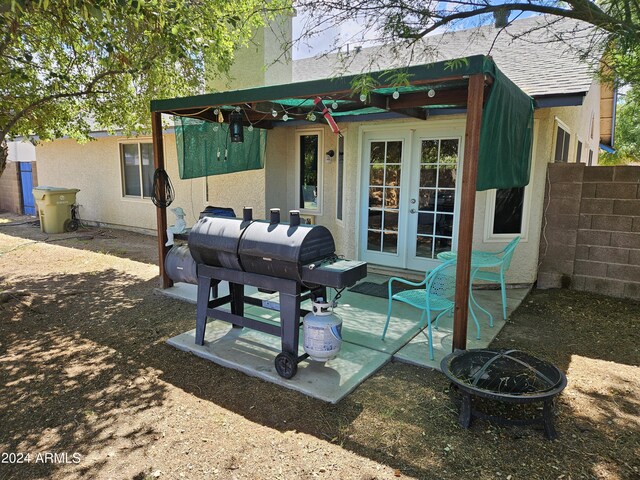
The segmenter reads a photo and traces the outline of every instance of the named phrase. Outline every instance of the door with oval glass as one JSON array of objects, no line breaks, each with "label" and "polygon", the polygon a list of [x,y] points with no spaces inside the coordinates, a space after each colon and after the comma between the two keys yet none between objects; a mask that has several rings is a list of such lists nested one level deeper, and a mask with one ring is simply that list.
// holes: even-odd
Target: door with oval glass
[{"label": "door with oval glass", "polygon": [[458,209],[458,179],[461,154],[461,137],[446,135],[434,136],[434,132],[412,130],[402,134],[394,135],[371,132],[364,135],[362,190],[361,258],[369,262],[385,266],[415,270],[426,270],[438,264],[437,253],[450,250],[455,243]]}]

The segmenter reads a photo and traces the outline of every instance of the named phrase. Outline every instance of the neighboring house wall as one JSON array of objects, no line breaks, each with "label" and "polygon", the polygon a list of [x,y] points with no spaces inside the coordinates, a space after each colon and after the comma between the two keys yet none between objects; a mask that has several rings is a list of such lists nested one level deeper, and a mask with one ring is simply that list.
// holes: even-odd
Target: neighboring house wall
[{"label": "neighboring house wall", "polygon": [[0,211],[6,211],[18,214],[22,214],[21,184],[20,180],[19,163],[15,162],[7,162],[6,168],[0,177]]},{"label": "neighboring house wall", "polygon": [[545,220],[543,226],[543,240],[540,245],[540,267],[538,277],[538,288],[570,288],[621,297],[640,298],[640,167],[586,167],[582,165],[553,164],[549,169],[549,186],[545,195]]}]

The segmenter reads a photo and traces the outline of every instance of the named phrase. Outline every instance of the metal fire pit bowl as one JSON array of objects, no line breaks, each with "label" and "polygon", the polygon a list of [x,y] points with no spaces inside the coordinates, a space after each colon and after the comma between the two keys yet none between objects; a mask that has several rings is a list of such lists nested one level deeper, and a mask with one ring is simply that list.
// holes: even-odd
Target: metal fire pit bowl
[{"label": "metal fire pit bowl", "polygon": [[[471,349],[469,350],[458,350],[446,356],[441,362],[441,370],[461,394],[462,398],[459,419],[459,424],[464,428],[468,428],[475,417],[509,425],[519,425],[542,424],[547,439],[555,439],[557,435],[553,423],[553,400],[567,385],[566,376],[555,366],[521,351],[512,350]],[[473,397],[480,397],[505,403],[522,404],[543,402],[542,414],[536,418],[512,419],[482,413],[474,408]]]}]

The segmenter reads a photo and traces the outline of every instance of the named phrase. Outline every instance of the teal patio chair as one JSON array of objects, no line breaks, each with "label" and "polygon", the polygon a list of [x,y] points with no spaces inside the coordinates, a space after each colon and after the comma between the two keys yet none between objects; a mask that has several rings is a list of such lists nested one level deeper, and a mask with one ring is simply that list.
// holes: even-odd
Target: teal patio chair
[{"label": "teal patio chair", "polygon": [[[382,340],[385,339],[391,316],[393,300],[399,301],[421,310],[420,329],[424,329],[424,320],[427,319],[427,332],[429,348],[429,359],[434,360],[432,333],[431,311],[441,312],[435,318],[436,325],[441,316],[453,310],[456,284],[456,260],[454,259],[443,263],[434,269],[428,272],[424,280],[418,283],[395,277],[390,278],[388,282],[388,313],[386,323],[382,335]],[[417,288],[406,290],[393,294],[392,285],[395,282]]]},{"label": "teal patio chair", "polygon": [[473,255],[490,256],[500,260],[499,269],[498,271],[482,270],[480,269],[474,273],[474,280],[477,279],[500,284],[501,290],[503,313],[503,318],[505,321],[507,317],[506,312],[507,303],[506,298],[505,275],[509,268],[513,254],[521,238],[520,236],[516,236],[505,248],[499,251],[495,252],[473,251]]}]

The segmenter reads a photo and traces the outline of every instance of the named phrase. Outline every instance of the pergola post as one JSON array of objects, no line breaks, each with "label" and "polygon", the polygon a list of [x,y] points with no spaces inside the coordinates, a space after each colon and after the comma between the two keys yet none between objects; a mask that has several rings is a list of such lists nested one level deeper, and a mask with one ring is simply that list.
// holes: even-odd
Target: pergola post
[{"label": "pergola post", "polygon": [[467,322],[469,310],[470,278],[474,215],[476,195],[476,185],[483,103],[484,87],[484,74],[473,74],[469,79],[467,98],[467,111],[462,182],[458,244],[456,275],[456,285],[454,319],[453,336],[453,350],[460,349],[466,349],[467,331]]},{"label": "pergola post", "polygon": [[[166,241],[166,234],[167,224],[166,207],[156,207],[157,221],[157,231],[160,279],[162,288],[167,288],[173,285],[173,283],[166,273],[165,268],[165,259],[168,249],[165,245]],[[156,170],[165,168],[163,143],[161,112],[152,112],[152,134],[153,144],[154,166]],[[166,200],[164,190],[159,189],[156,193],[158,201],[163,204]]]}]

